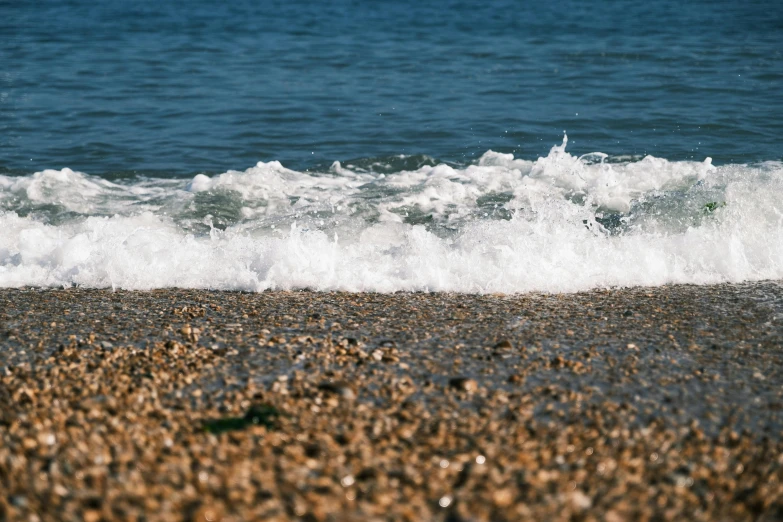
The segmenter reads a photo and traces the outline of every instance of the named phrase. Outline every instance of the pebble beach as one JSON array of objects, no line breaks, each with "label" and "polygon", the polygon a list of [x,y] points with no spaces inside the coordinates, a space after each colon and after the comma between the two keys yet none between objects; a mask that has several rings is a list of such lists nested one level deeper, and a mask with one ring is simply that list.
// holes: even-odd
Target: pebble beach
[{"label": "pebble beach", "polygon": [[0,2],[0,522],[400,522],[783,522],[783,11],[781,1],[691,2],[636,0],[621,2],[483,2],[141,1]]},{"label": "pebble beach", "polygon": [[571,294],[479,295],[408,293],[223,292],[188,290],[139,291],[0,289],[0,520],[478,520],[781,520],[783,513],[783,286],[778,281],[752,284],[618,289]]}]

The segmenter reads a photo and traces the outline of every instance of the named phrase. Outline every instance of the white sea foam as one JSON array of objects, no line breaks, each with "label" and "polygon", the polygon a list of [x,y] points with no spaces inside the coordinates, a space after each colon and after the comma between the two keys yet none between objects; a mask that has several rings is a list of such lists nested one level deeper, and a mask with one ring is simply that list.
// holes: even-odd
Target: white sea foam
[{"label": "white sea foam", "polygon": [[279,162],[261,163],[243,172],[232,171],[213,177],[199,175],[191,180],[139,179],[115,183],[69,170],[49,170],[22,177],[0,177],[0,286],[79,286],[139,289],[174,287],[248,290],[310,288],[322,290],[380,291],[413,290],[475,292],[574,291],[599,287],[783,279],[783,164],[713,166],[709,158],[701,162],[676,162],[650,157],[633,162],[609,163],[598,153],[577,158],[565,152],[566,140],[546,157],[528,161],[489,151],[475,165],[459,168],[442,164],[386,174],[334,164],[326,173],[305,173],[286,169]]}]

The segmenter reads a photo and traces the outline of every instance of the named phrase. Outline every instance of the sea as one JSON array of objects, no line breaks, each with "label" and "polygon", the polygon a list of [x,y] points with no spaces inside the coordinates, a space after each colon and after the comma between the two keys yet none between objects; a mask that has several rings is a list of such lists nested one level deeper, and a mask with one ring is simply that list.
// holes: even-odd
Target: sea
[{"label": "sea", "polygon": [[489,293],[562,292],[645,285],[700,284],[783,279],[783,7],[779,0],[650,0],[522,2],[507,0],[481,2],[412,0],[385,1],[172,1],[0,0],[0,287],[152,289],[171,287],[249,291],[305,289],[386,292],[404,291]]}]

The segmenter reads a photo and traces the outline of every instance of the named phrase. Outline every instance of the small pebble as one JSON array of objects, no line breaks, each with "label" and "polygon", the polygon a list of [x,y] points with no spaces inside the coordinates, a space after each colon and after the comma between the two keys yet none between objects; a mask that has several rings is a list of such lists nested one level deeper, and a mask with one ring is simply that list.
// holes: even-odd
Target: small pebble
[{"label": "small pebble", "polygon": [[469,378],[463,377],[457,377],[449,379],[449,386],[457,390],[467,392],[475,392],[478,388],[478,383],[474,380]]}]

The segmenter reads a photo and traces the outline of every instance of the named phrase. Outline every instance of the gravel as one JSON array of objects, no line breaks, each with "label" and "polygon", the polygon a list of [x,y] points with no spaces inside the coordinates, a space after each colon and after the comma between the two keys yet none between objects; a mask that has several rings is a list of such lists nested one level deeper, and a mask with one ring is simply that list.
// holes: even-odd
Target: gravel
[{"label": "gravel", "polygon": [[520,520],[781,520],[783,513],[783,286],[779,281],[753,284],[616,289],[564,295],[361,294],[275,291],[255,294],[174,289],[151,291],[4,289],[0,298],[0,520]]}]

